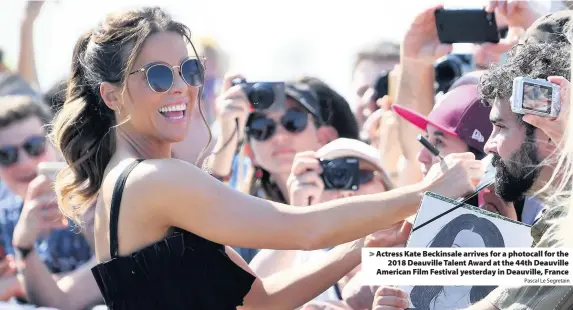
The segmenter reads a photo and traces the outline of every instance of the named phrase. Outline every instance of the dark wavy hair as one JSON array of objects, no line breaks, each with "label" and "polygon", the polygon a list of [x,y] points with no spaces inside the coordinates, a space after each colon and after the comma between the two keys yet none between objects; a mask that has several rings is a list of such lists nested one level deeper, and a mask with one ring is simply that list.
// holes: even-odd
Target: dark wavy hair
[{"label": "dark wavy hair", "polygon": [[[504,238],[497,226],[488,219],[479,217],[473,214],[462,214],[449,222],[439,231],[429,245],[430,248],[448,248],[452,246],[457,235],[464,230],[468,230],[476,233],[482,237],[486,248],[496,248],[505,247]],[[431,304],[435,303],[436,299],[443,291],[443,286],[415,286],[410,293],[410,299],[416,310],[431,310]],[[470,300],[471,304],[481,300],[496,288],[492,286],[473,286],[470,291]]]},{"label": "dark wavy hair", "polygon": [[79,39],[74,48],[65,101],[53,123],[51,136],[54,143],[60,150],[69,166],[58,174],[55,187],[60,208],[63,214],[79,222],[79,216],[100,189],[106,168],[116,148],[115,128],[117,124],[114,112],[105,105],[99,91],[100,83],[107,82],[122,86],[125,92],[127,78],[132,71],[135,60],[148,37],[158,32],[173,32],[181,35],[198,55],[191,41],[190,31],[187,26],[173,20],[169,14],[157,7],[146,7],[138,9],[112,13],[97,27],[84,33]]},{"label": "dark wavy hair", "polygon": [[[513,80],[518,77],[525,77],[539,79],[545,79],[550,76],[561,76],[570,80],[571,72],[571,61],[570,56],[571,44],[563,42],[549,43],[523,44],[515,46],[510,53],[508,58],[505,62],[492,65],[487,72],[482,75],[478,86],[480,98],[486,103],[491,104],[497,99],[507,100],[512,96]],[[518,115],[520,121],[522,116]]]}]

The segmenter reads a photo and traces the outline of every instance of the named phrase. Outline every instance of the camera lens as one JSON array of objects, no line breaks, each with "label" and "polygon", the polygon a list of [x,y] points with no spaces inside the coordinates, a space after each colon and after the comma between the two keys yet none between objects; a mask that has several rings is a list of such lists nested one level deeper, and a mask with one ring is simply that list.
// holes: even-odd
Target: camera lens
[{"label": "camera lens", "polygon": [[463,70],[461,60],[455,57],[450,56],[443,59],[437,62],[435,66],[435,80],[438,84],[438,92],[441,91],[446,92],[449,88],[458,78],[462,76]]},{"label": "camera lens", "polygon": [[251,102],[255,109],[262,110],[267,109],[273,104],[275,100],[275,96],[274,91],[271,84],[265,83],[256,83],[252,88],[249,94],[249,101]]},{"label": "camera lens", "polygon": [[340,189],[347,189],[352,181],[352,174],[350,168],[343,159],[337,159],[339,160],[334,160],[328,163],[325,168],[325,181],[331,184],[333,188]]}]

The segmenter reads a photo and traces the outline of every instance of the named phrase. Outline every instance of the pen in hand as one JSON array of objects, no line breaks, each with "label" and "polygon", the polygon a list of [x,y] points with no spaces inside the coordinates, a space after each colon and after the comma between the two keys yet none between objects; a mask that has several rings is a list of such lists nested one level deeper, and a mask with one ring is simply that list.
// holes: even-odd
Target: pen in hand
[{"label": "pen in hand", "polygon": [[433,155],[437,157],[441,160],[443,160],[443,157],[440,155],[440,151],[433,146],[424,136],[420,135],[418,135],[417,140]]}]

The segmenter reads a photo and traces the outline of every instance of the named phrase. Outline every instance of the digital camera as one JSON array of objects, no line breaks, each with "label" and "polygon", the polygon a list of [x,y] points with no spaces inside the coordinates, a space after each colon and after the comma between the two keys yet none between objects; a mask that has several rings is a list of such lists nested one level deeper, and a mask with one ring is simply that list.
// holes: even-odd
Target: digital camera
[{"label": "digital camera", "polygon": [[320,160],[320,164],[323,169],[321,177],[325,185],[324,190],[350,190],[355,191],[359,189],[360,179],[359,160],[356,158],[348,157],[346,158],[338,158],[330,160]]},{"label": "digital camera", "polygon": [[475,66],[473,55],[469,54],[449,54],[437,60],[434,66],[435,72],[435,80],[437,85],[436,89],[436,93],[442,92],[444,93],[448,91],[451,86],[455,81],[466,73],[474,70]]},{"label": "digital camera", "polygon": [[511,108],[514,113],[523,114],[532,114],[547,117],[558,117],[561,108],[560,87],[557,85],[542,79],[535,79],[523,77],[514,78],[511,102]]},{"label": "digital camera", "polygon": [[279,101],[283,101],[286,99],[284,82],[248,82],[241,79],[233,80],[233,85],[241,85],[249,101],[255,110],[264,110],[270,108],[275,103]]}]

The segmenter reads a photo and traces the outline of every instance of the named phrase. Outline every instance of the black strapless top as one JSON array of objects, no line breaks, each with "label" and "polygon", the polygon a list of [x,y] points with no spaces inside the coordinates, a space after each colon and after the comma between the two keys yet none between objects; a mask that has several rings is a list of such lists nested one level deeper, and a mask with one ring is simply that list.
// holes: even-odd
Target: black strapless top
[{"label": "black strapless top", "polygon": [[245,296],[249,291],[254,281],[255,277],[234,263],[226,254],[224,246],[205,239],[182,229],[176,228],[171,229],[168,237],[127,256],[118,256],[117,224],[123,188],[129,174],[141,160],[137,160],[124,170],[116,183],[112,197],[110,223],[110,248],[111,260],[100,264],[92,268],[92,272],[103,296],[106,304],[110,310],[182,309],[229,310],[241,305]]}]

